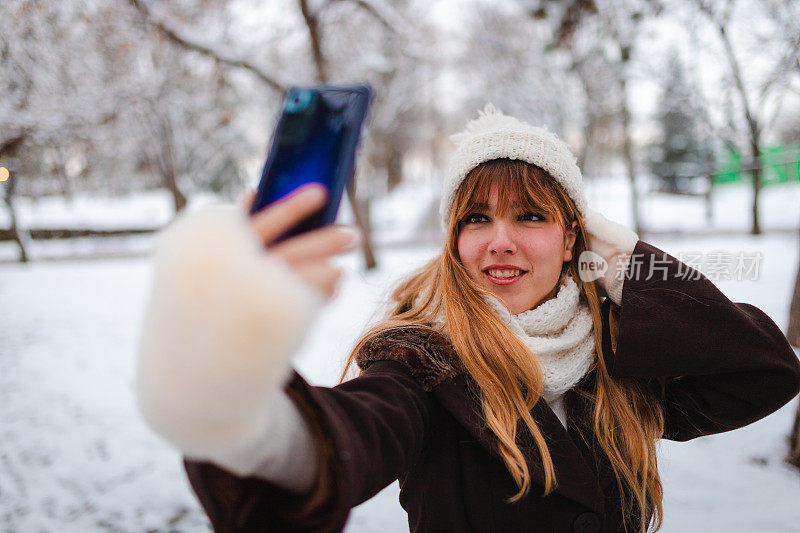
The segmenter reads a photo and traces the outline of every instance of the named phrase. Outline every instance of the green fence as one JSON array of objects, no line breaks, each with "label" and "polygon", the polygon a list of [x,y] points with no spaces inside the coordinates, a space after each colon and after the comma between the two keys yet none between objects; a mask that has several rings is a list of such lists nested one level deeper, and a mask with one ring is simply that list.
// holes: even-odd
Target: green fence
[{"label": "green fence", "polygon": [[[760,155],[762,171],[761,182],[763,186],[781,183],[800,182],[800,145],[785,146],[781,145],[773,145],[765,148]],[[742,155],[738,152],[729,150],[723,158],[722,164],[713,176],[713,184],[719,184],[745,182],[752,183],[752,165],[748,162],[742,165]]]}]

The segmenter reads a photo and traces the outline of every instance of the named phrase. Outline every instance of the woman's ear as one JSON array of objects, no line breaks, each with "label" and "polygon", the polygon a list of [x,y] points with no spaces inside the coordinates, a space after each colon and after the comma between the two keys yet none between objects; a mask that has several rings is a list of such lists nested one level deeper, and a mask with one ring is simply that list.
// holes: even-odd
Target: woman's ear
[{"label": "woman's ear", "polygon": [[564,240],[564,256],[563,260],[564,262],[572,260],[572,253],[574,245],[576,241],[578,232],[579,230],[577,221],[572,221],[570,226],[565,233]]}]

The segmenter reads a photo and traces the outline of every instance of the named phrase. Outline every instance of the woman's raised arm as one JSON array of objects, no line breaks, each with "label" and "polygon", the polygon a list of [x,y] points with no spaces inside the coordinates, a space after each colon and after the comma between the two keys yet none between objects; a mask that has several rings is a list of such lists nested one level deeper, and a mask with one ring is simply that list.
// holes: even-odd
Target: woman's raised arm
[{"label": "woman's raised arm", "polygon": [[650,244],[639,241],[634,249],[623,286],[621,308],[606,300],[603,310],[604,330],[603,353],[611,376],[615,378],[652,378],[652,384],[660,388],[666,418],[664,438],[680,441],[739,428],[765,417],[790,401],[800,392],[800,361],[778,327],[764,312],[749,304],[731,302],[705,276]]}]

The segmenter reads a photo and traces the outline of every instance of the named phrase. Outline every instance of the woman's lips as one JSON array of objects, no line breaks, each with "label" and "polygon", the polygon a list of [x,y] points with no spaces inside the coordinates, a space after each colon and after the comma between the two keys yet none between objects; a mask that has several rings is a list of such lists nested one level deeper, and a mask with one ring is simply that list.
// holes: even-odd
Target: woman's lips
[{"label": "woman's lips", "polygon": [[493,276],[487,272],[485,272],[486,275],[491,282],[498,285],[509,285],[514,283],[527,273],[526,271],[522,271],[520,274],[511,278],[498,278]]}]

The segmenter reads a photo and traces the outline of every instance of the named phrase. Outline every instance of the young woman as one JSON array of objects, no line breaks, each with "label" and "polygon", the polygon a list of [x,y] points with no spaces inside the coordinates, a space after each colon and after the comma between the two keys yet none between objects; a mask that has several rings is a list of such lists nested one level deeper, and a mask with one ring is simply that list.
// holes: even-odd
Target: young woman
[{"label": "young woman", "polygon": [[659,438],[681,441],[743,427],[777,410],[800,392],[800,362],[776,325],[756,307],[729,302],[704,276],[587,208],[575,157],[556,136],[487,107],[454,141],[456,145],[440,205],[446,236],[443,252],[397,286],[389,315],[361,338],[350,355],[361,375],[332,388],[311,386],[288,365],[313,312],[336,279],[327,258],[351,246],[340,229],[329,228],[259,251],[321,201],[308,190],[248,222],[233,210],[200,211],[182,218],[162,235],[157,252],[153,290],[143,330],[138,387],[140,406],[150,424],[183,451],[190,481],[216,531],[341,531],[350,510],[398,478],[411,531],[642,532],[662,524],[662,494],[655,445]]}]

